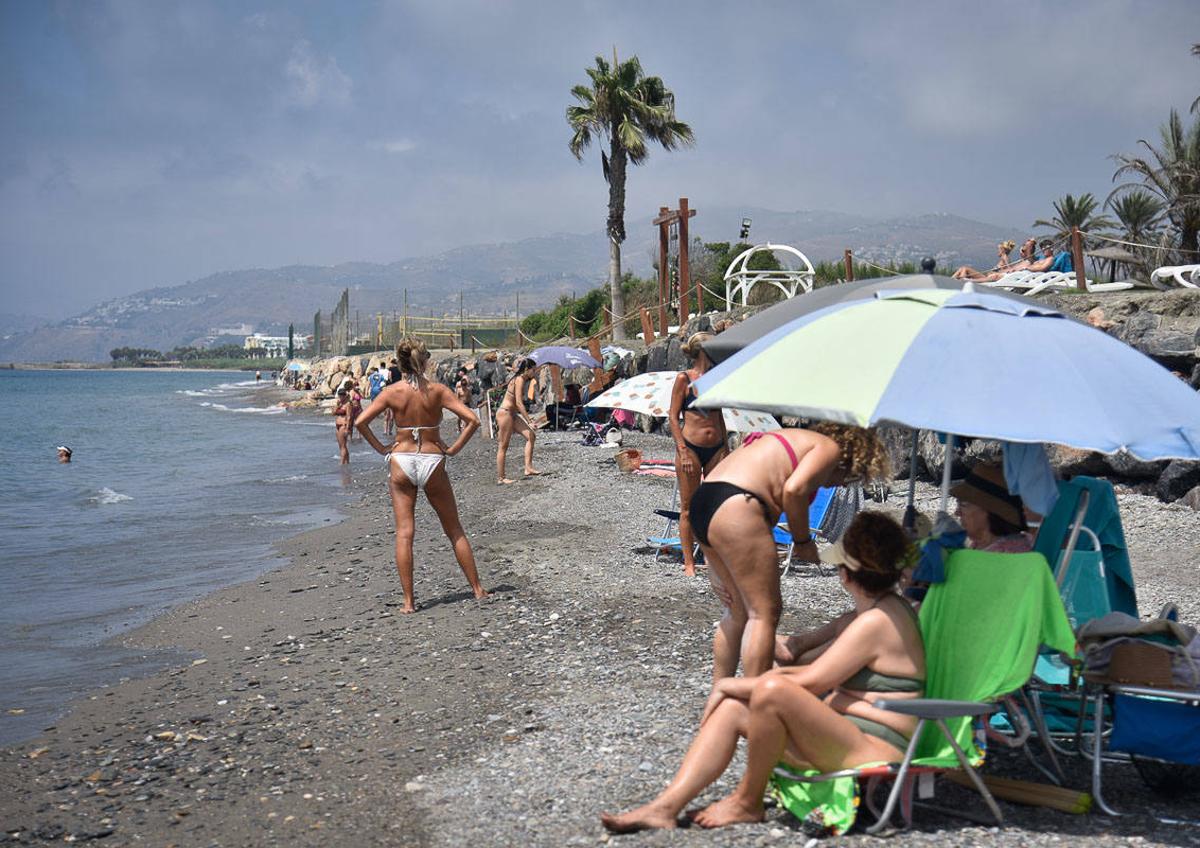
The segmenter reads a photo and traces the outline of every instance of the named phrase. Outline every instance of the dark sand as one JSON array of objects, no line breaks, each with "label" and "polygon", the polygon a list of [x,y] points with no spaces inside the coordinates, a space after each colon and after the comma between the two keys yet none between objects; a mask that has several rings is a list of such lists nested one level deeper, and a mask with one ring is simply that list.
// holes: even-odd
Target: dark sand
[{"label": "dark sand", "polygon": [[[449,468],[491,600],[474,601],[426,502],[419,501],[416,549],[418,615],[399,615],[401,597],[393,563],[391,516],[378,463],[354,466],[356,503],[345,523],[292,538],[280,547],[292,563],[268,575],[175,610],[120,640],[145,649],[178,646],[196,658],[168,672],[90,695],[41,737],[0,754],[0,839],[48,845],[97,839],[113,845],[565,845],[608,841],[597,815],[646,800],[671,777],[702,705],[709,676],[711,626],[720,613],[704,579],[686,580],[675,566],[635,550],[653,524],[648,510],[670,502],[671,481],[620,475],[605,450],[582,448],[574,434],[541,439],[536,462],[551,474],[503,488],[494,485],[493,445],[479,436]],[[1111,767],[1111,801],[1136,814],[1117,820],[1002,804],[1009,822],[999,831],[934,814],[918,815],[919,830],[899,837],[903,843],[958,844],[1200,844],[1197,825],[1160,825],[1145,812],[1200,820],[1198,799],[1167,803],[1148,793],[1126,766]],[[1150,540],[1138,542],[1149,598],[1183,596],[1196,610],[1200,517],[1141,499],[1122,504]],[[766,823],[710,833],[693,830],[612,838],[625,845],[805,843],[791,818],[772,810]],[[820,623],[846,606],[834,579],[803,571],[785,579],[786,625]],[[1037,780],[1020,756],[998,751],[988,764],[997,773]],[[628,438],[654,456],[670,455],[666,439],[636,434]],[[970,792],[948,786],[942,803],[984,810]],[[1086,767],[1071,763],[1071,785],[1086,789]]]}]

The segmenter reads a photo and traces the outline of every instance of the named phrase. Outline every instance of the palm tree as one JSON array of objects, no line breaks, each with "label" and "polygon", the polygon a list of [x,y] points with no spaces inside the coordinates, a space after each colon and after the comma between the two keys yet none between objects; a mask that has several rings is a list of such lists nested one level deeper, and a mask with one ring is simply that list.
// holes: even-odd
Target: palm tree
[{"label": "palm tree", "polygon": [[626,163],[641,165],[648,156],[647,140],[656,141],[666,150],[694,143],[692,128],[676,119],[674,96],[659,77],[645,75],[637,56],[619,63],[614,47],[612,65],[602,56],[595,57],[595,67],[586,70],[592,85],[575,85],[570,92],[579,104],[567,107],[566,118],[573,132],[569,145],[570,152],[581,162],[583,152],[595,138],[607,142],[608,152],[601,150],[602,171],[609,186],[607,231],[610,245],[609,281],[614,318],[613,339],[625,339],[623,320],[624,310],[620,247],[626,237],[624,222]]},{"label": "palm tree", "polygon": [[1146,189],[1163,203],[1166,218],[1179,233],[1179,247],[1184,253],[1185,261],[1195,261],[1200,239],[1200,117],[1186,130],[1177,111],[1172,108],[1168,122],[1160,127],[1161,145],[1156,147],[1143,139],[1138,142],[1151,154],[1144,158],[1126,154],[1118,154],[1112,158],[1120,164],[1113,176],[1114,181],[1126,175],[1136,176],[1140,182],[1123,183],[1115,187],[1109,198],[1137,189]]},{"label": "palm tree", "polygon": [[1156,231],[1161,223],[1164,210],[1162,202],[1147,191],[1135,187],[1116,197],[1109,196],[1106,204],[1116,217],[1123,230],[1123,237],[1130,242],[1145,244],[1156,237]]},{"label": "palm tree", "polygon": [[1074,226],[1084,232],[1098,232],[1115,225],[1112,220],[1102,215],[1094,215],[1100,204],[1090,192],[1077,197],[1068,194],[1053,203],[1056,214],[1051,220],[1039,219],[1034,222],[1034,227],[1048,227],[1054,229],[1057,238],[1062,238],[1070,235]]},{"label": "palm tree", "polygon": [[[1190,111],[1194,115],[1200,107],[1200,97],[1197,97],[1190,106]],[[1194,56],[1200,57],[1200,44],[1194,44],[1191,51]]]}]

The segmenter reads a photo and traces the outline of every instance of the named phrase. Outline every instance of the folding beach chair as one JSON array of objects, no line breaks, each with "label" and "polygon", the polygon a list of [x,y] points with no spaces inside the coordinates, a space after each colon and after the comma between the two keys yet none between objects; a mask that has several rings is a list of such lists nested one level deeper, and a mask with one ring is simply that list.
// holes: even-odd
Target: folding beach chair
[{"label": "folding beach chair", "polygon": [[[810,531],[814,537],[823,536],[823,529],[839,487],[820,487],[809,506],[809,523]],[[792,566],[795,547],[794,538],[788,529],[786,512],[780,518],[773,530],[776,545],[782,553],[783,576],[787,576]],[[824,570],[822,564],[817,562],[818,574],[824,575]]]},{"label": "folding beach chair", "polygon": [[[931,586],[920,611],[920,624],[926,651],[926,698],[909,700],[880,700],[875,706],[918,718],[918,725],[900,763],[873,764],[826,774],[799,774],[782,767],[776,769],[774,781],[785,807],[795,810],[798,797],[816,785],[838,780],[853,787],[855,781],[867,779],[865,800],[878,819],[867,831],[875,834],[887,827],[898,804],[905,824],[911,824],[914,781],[919,780],[922,797],[932,796],[932,775],[962,768],[983,798],[998,823],[1004,821],[1000,810],[975,770],[984,758],[978,745],[983,736],[974,732],[975,721],[998,710],[997,700],[1020,689],[1030,678],[1040,644],[1064,651],[1074,650],[1074,637],[1046,561],[1040,554],[1004,554],[956,549],[945,562],[946,581]],[[878,782],[891,779],[892,787],[882,812],[874,805],[873,790]]]},{"label": "folding beach chair", "polygon": [[[667,552],[682,554],[682,541],[676,530],[680,516],[679,506],[679,490],[677,480],[673,490],[671,505],[669,509],[655,509],[654,514],[666,519],[666,526],[661,535],[648,537],[647,541],[655,550],[655,562],[658,563]],[[694,542],[693,547],[693,558],[699,553],[699,544]]]}]

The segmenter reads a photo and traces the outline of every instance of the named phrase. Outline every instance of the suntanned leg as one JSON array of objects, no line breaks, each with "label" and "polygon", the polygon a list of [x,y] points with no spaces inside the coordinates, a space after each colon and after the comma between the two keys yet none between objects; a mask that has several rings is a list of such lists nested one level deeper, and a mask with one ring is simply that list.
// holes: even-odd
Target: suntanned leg
[{"label": "suntanned leg", "polygon": [[776,545],[772,534],[764,519],[761,504],[756,500],[736,495],[724,502],[714,516],[708,532],[710,542],[732,577],[732,584],[726,584],[739,595],[745,607],[747,619],[741,642],[742,674],[749,677],[763,674],[771,668],[774,660],[775,634],[782,606]]},{"label": "suntanned leg", "polygon": [[746,702],[728,698],[716,708],[699,730],[673,779],[663,791],[651,802],[620,815],[602,814],[601,819],[605,827],[613,832],[624,833],[653,828],[675,828],[677,818],[687,804],[724,773],[734,755],[739,737],[744,735],[749,712]]},{"label": "suntanned leg", "polygon": [[456,559],[477,599],[489,596],[482,586],[478,575],[472,547],[461,525],[458,511],[451,484],[443,462],[426,483],[425,492],[439,518],[443,531],[452,544]]},{"label": "suntanned leg", "polygon": [[536,436],[536,431],[525,422],[522,418],[519,417],[515,427],[526,440],[524,448],[524,472],[525,476],[534,476],[542,473],[533,467],[532,460]]},{"label": "suntanned leg", "polygon": [[724,612],[714,635],[713,646],[713,678],[714,684],[722,678],[734,676],[737,670],[741,649],[741,645],[747,621],[747,613],[740,596],[734,587],[733,579],[720,555],[710,546],[701,546],[709,567],[709,578],[716,594],[727,596],[729,603],[722,602]]},{"label": "suntanned leg", "polygon": [[679,521],[680,541],[683,554],[684,566],[684,572],[686,576],[695,576],[695,564],[693,552],[694,546],[694,538],[691,526],[689,511],[692,497],[701,480],[701,471],[699,459],[689,448],[694,460],[693,472],[689,474],[681,468],[676,468],[680,500],[680,517]]},{"label": "suntanned leg", "polygon": [[697,814],[695,821],[703,827],[718,827],[741,822],[761,821],[763,817],[763,795],[770,776],[789,744],[801,760],[822,771],[832,771],[874,761],[893,761],[901,754],[896,748],[863,732],[810,691],[778,674],[763,676],[755,688],[751,698],[746,726],[747,746],[747,766],[742,778],[734,792]]},{"label": "suntanned leg", "polygon": [[496,419],[499,428],[496,464],[497,468],[497,483],[502,484],[509,484],[515,482],[505,476],[506,455],[513,432],[513,415],[507,410],[497,410]]},{"label": "suntanned leg", "polygon": [[404,596],[404,604],[401,609],[402,614],[415,612],[413,562],[414,511],[416,494],[416,489],[404,474],[396,469],[393,463],[388,463],[393,466],[390,470],[389,486],[395,519],[395,555],[397,568]]}]

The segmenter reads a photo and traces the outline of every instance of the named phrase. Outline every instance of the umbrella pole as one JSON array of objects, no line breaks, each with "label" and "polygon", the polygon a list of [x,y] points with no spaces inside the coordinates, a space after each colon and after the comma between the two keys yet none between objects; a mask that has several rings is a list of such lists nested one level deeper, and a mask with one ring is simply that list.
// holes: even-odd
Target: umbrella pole
[{"label": "umbrella pole", "polygon": [[941,492],[941,502],[940,513],[946,515],[950,488],[952,463],[955,435],[947,433],[944,454],[944,463]]},{"label": "umbrella pole", "polygon": [[916,522],[915,497],[916,482],[915,478],[918,449],[919,430],[914,429],[912,435],[909,469],[909,483],[907,503],[903,519],[903,527],[909,531],[914,530]]}]

